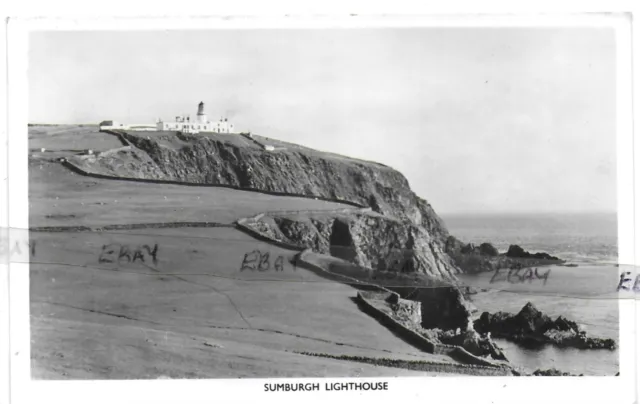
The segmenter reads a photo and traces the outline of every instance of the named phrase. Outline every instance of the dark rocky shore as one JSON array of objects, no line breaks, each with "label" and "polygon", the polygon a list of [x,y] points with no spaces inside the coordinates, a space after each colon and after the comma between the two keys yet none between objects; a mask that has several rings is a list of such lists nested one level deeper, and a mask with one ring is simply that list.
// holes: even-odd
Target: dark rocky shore
[{"label": "dark rocky shore", "polygon": [[566,372],[563,372],[557,369],[553,368],[549,369],[545,370],[539,369],[533,372],[532,375],[535,376],[583,376],[583,374],[577,375]]},{"label": "dark rocky shore", "polygon": [[506,253],[499,253],[496,247],[489,243],[484,243],[477,245],[471,243],[465,244],[451,235],[445,244],[445,251],[453,260],[456,265],[465,273],[477,273],[494,271],[500,269],[518,269],[537,266],[554,265],[563,265],[565,261],[557,257],[544,252],[531,253],[525,250],[520,245],[510,245]]},{"label": "dark rocky shore", "polygon": [[483,312],[480,318],[474,322],[474,328],[481,334],[491,333],[493,337],[504,338],[523,345],[551,344],[562,347],[572,347],[580,349],[616,349],[615,340],[587,336],[585,332],[580,330],[576,323],[560,316],[555,320],[537,310],[533,304],[528,302],[517,315],[504,312],[495,313]]}]

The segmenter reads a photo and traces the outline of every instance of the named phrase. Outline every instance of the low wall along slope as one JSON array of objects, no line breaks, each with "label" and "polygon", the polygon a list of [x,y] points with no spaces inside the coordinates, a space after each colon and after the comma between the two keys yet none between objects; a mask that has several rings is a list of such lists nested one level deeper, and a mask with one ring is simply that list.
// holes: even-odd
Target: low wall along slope
[{"label": "low wall along slope", "polygon": [[[447,355],[459,362],[468,365],[479,366],[480,368],[501,369],[509,369],[509,366],[499,365],[474,355],[461,347],[443,344],[437,344],[432,342],[417,332],[407,327],[386,313],[378,309],[369,301],[367,293],[358,292],[356,298],[359,305],[362,310],[377,320],[407,342],[428,353]],[[351,277],[329,271],[314,263],[307,259],[310,253],[310,250],[305,250],[296,257],[297,266],[311,270],[320,275],[349,285],[360,290],[376,292],[386,296],[393,295],[399,298],[397,293],[378,285],[367,283]]]}]

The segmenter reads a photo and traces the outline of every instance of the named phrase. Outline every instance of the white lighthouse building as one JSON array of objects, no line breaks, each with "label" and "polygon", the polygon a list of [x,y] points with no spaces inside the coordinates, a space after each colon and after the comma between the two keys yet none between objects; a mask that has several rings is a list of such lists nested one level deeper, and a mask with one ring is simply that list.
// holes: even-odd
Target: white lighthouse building
[{"label": "white lighthouse building", "polygon": [[205,113],[204,112],[204,103],[202,102],[200,102],[198,106],[198,110],[196,119],[197,123],[203,124],[207,124],[207,117]]},{"label": "white lighthouse building", "polygon": [[221,118],[219,121],[215,122],[208,121],[204,109],[204,102],[199,102],[196,118],[192,121],[189,116],[176,116],[175,121],[173,122],[165,122],[159,119],[156,125],[158,131],[177,131],[191,133],[205,132],[224,133],[233,133],[233,125],[225,118]]}]

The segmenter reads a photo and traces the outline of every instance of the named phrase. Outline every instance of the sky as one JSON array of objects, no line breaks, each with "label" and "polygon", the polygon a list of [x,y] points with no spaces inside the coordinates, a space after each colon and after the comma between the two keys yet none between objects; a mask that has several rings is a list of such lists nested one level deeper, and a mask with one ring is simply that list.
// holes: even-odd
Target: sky
[{"label": "sky", "polygon": [[29,40],[29,122],[34,123],[95,123],[108,119],[129,123],[154,123],[158,117],[168,121],[180,114],[196,114],[197,104],[202,100],[210,120],[227,117],[237,129],[388,165],[405,174],[413,190],[431,203],[438,213],[616,212],[615,39],[612,28],[386,28],[374,29],[266,30],[33,32]]}]

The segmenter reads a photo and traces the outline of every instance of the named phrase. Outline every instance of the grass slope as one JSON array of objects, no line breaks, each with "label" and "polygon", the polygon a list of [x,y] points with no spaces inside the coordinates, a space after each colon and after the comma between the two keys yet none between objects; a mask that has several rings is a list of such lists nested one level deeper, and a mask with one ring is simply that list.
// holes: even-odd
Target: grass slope
[{"label": "grass slope", "polygon": [[[33,233],[39,249],[33,260],[31,274],[33,358],[35,373],[45,377],[158,377],[165,375],[179,377],[232,377],[238,374],[248,377],[284,375],[307,376],[318,375],[322,368],[296,369],[294,364],[302,361],[289,351],[297,351],[413,360],[418,359],[452,361],[446,357],[428,355],[405,343],[360,310],[352,300],[355,291],[346,285],[329,282],[308,271],[293,267],[288,261],[294,253],[255,240],[233,229],[188,229],[167,229],[147,231],[142,234],[130,231],[111,233]],[[158,244],[158,263],[100,263],[101,246],[110,243],[129,245]],[[244,254],[257,249],[270,254],[271,268],[278,255],[284,258],[283,270],[262,272],[240,269]],[[344,376],[352,373],[332,367],[321,375]],[[187,341],[185,350],[178,349],[180,341]],[[174,360],[181,365],[170,373]],[[208,357],[212,361],[205,365],[203,359]],[[190,364],[193,354],[199,358]],[[247,359],[237,363],[238,356]],[[236,366],[230,374],[227,369]]]},{"label": "grass slope", "polygon": [[44,148],[48,150],[84,150],[91,149],[95,151],[103,151],[123,146],[116,137],[99,132],[99,127],[95,125],[35,125],[29,127],[29,149],[32,150]]},{"label": "grass slope", "polygon": [[[38,248],[31,264],[31,324],[33,377],[47,379],[98,379],[248,377],[375,376],[426,375],[424,373],[301,355],[292,351],[301,351],[322,354],[451,362],[449,357],[426,354],[404,342],[359,309],[352,299],[356,292],[350,287],[329,281],[288,263],[293,253],[256,240],[231,228],[177,228],[102,232],[31,232]],[[201,188],[101,180],[77,175],[56,163],[33,157],[30,161],[30,226],[93,226],[115,224],[191,221],[213,221],[229,223],[239,218],[270,210],[337,209],[345,205],[308,199],[282,197],[218,188]],[[124,245],[134,249],[141,245],[158,245],[157,263],[153,264],[147,254],[145,262],[100,263],[104,245]],[[270,270],[240,270],[244,255],[257,249],[269,254]],[[91,132],[77,131],[73,141],[95,149]],[[283,271],[274,271],[274,263],[278,256],[283,256]]]},{"label": "grass slope", "polygon": [[239,218],[251,216],[266,211],[295,210],[329,210],[351,207],[348,205],[305,198],[275,196],[260,193],[212,187],[190,187],[177,185],[136,183],[95,178],[79,175],[54,162],[30,159],[29,176],[30,226],[99,225],[129,223],[144,223],[170,221],[204,221],[230,223]]}]

